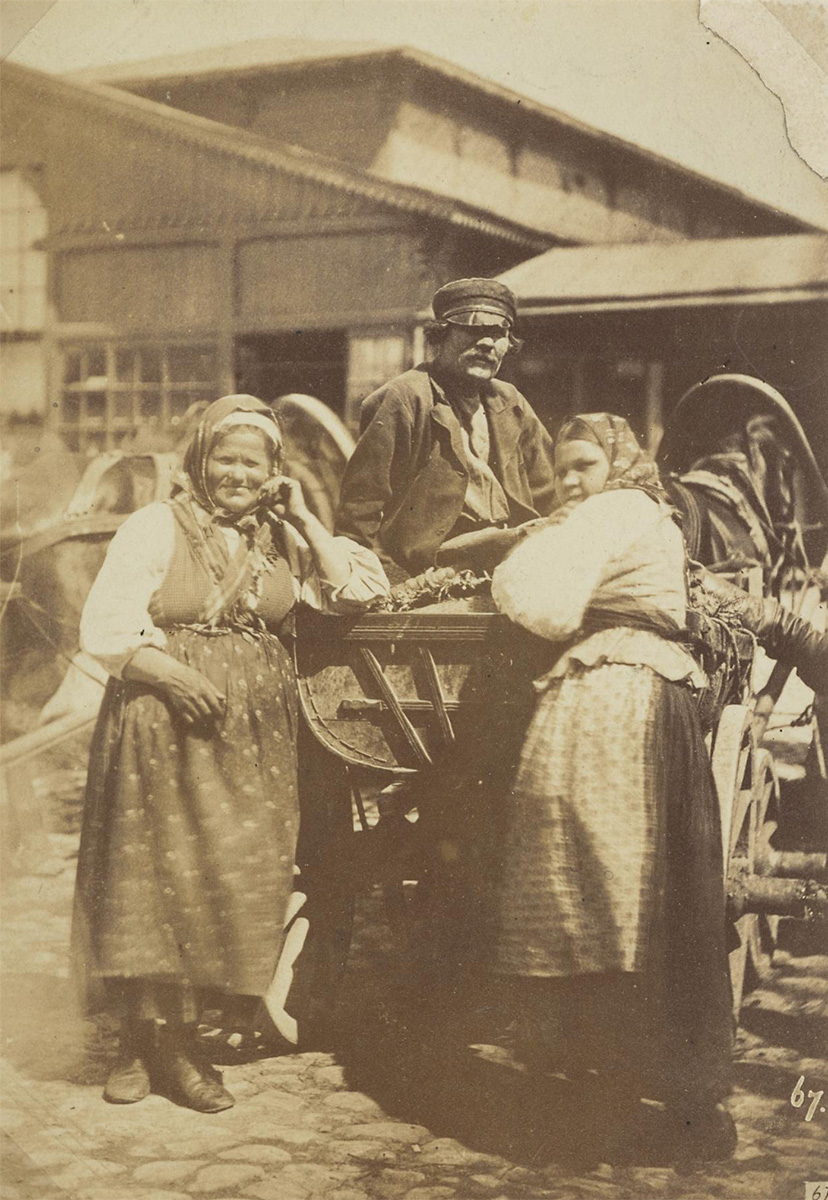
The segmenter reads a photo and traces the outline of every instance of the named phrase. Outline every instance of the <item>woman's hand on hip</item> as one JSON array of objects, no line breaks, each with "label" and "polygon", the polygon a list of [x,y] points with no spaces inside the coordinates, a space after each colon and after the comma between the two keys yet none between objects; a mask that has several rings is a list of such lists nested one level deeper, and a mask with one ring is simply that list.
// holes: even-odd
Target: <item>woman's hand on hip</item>
[{"label": "woman's hand on hip", "polygon": [[173,666],[167,678],[158,683],[167,698],[181,717],[189,724],[218,718],[223,715],[225,707],[225,697],[201,671],[172,659]]},{"label": "woman's hand on hip", "polygon": [[225,697],[202,672],[179,661],[159,648],[146,646],[139,649],[130,660],[123,672],[123,678],[150,685],[163,693],[186,723],[191,724],[222,716],[225,708]]}]

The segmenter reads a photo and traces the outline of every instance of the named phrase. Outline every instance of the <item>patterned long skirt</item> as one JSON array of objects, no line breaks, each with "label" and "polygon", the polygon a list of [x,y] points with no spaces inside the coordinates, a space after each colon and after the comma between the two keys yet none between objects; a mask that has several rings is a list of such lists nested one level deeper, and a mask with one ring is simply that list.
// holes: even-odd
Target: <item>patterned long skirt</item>
[{"label": "patterned long skirt", "polygon": [[515,998],[522,1021],[524,1054],[563,1067],[610,1069],[634,1074],[644,1094],[659,1099],[694,1096],[718,1100],[730,1087],[732,1027],[718,805],[692,693],[643,667],[606,664],[591,668],[575,668],[542,695],[528,733],[509,803],[509,822],[497,895],[494,937],[494,970],[516,980]]},{"label": "patterned long skirt", "polygon": [[107,689],[92,746],[78,870],[73,930],[74,959],[84,987],[86,1008],[93,1011],[107,1003],[107,985],[138,980],[180,987],[261,996],[272,979],[281,948],[285,913],[292,889],[298,824],[296,740],[297,704],[295,679],[287,651],[276,638],[225,631],[210,635],[185,628],[169,631],[168,652],[204,673],[226,697],[224,717],[202,728],[188,727],[155,689],[112,679]]}]

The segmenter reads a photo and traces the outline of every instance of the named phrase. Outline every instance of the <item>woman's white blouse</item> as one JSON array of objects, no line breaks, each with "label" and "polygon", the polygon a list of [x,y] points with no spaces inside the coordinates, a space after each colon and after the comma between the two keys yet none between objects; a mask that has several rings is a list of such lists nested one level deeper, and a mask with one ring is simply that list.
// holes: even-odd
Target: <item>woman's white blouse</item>
[{"label": "woman's white blouse", "polygon": [[[124,666],[139,648],[146,645],[164,649],[167,643],[163,630],[155,626],[149,613],[150,601],[164,581],[175,548],[175,518],[169,505],[159,501],[142,508],[129,516],[111,540],[104,563],[88,595],[80,621],[80,643],[82,649],[100,662],[110,674],[120,677]],[[321,612],[340,613],[357,610],[388,592],[388,581],[375,553],[341,536],[334,540],[348,556],[351,574],[345,584],[336,588],[317,575],[310,546],[287,521],[284,525],[287,556],[293,577],[296,599]],[[231,556],[238,546],[239,532],[231,527],[221,527]]]},{"label": "woman's white blouse", "polygon": [[[492,593],[496,606],[514,621],[543,638],[565,642],[577,634],[590,603],[612,602],[621,598],[637,600],[644,609],[656,609],[683,627],[686,620],[685,552],[682,536],[666,505],[657,504],[639,489],[622,489],[597,494],[578,505],[561,525],[544,527],[529,535],[493,573]],[[649,666],[667,679],[684,679],[701,688],[707,680],[687,651],[678,645],[645,630],[610,628],[584,637],[561,658],[547,679],[563,674],[572,660],[588,666],[609,662]]]}]

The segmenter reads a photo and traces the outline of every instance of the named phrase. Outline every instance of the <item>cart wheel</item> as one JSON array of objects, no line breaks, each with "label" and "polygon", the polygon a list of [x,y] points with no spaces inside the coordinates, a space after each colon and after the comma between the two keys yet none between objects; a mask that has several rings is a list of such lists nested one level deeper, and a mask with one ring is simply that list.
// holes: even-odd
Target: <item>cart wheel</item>
[{"label": "cart wheel", "polygon": [[274,410],[279,419],[285,440],[285,472],[301,482],[306,500],[311,510],[327,528],[332,529],[342,475],[355,444],[350,432],[333,411],[316,398],[299,394],[288,394],[275,401]]},{"label": "cart wheel", "polygon": [[[733,705],[724,709],[715,732],[711,763],[718,798],[723,836],[723,857],[726,877],[733,848],[739,841],[750,805],[749,766],[751,755],[751,713],[746,707]],[[748,955],[748,926],[753,916],[747,915],[734,922],[734,933],[739,942],[729,954],[729,960],[734,1016],[737,1022],[743,998]]]},{"label": "cart wheel", "polygon": [[[768,750],[760,749],[755,752],[753,767],[753,789],[755,800],[755,830],[750,861],[754,863],[763,841],[771,837],[777,826],[774,819],[778,813],[779,797],[779,785],[772,756]],[[748,934],[749,959],[748,966],[755,980],[761,983],[772,975],[772,960],[777,941],[780,917],[756,913]]]},{"label": "cart wheel", "polygon": [[[722,828],[730,832],[723,845],[725,871],[735,863],[753,873],[759,842],[777,787],[772,758],[768,752],[756,748],[752,731],[752,715],[748,707],[735,705],[725,708],[716,731],[711,762],[719,800]],[[777,921],[748,912],[734,922],[734,931],[740,943],[729,954],[734,1013],[737,1020],[744,996],[758,979],[766,977],[770,971]]]}]

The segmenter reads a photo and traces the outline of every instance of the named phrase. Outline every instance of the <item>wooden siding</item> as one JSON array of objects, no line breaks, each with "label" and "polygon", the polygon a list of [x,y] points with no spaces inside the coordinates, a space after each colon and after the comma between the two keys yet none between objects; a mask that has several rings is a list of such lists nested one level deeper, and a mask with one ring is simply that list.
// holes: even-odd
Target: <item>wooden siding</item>
[{"label": "wooden siding", "polygon": [[275,140],[298,145],[369,170],[392,125],[396,106],[395,88],[384,87],[380,78],[369,73],[368,78],[343,80],[314,77],[293,79],[288,87],[279,80],[263,79],[249,126],[252,130]]},{"label": "wooden siding", "polygon": [[67,252],[58,256],[56,297],[59,320],[70,323],[92,322],[133,331],[155,329],[167,332],[214,328],[222,318],[221,297],[216,293],[220,267],[217,247],[201,245],[171,246]]},{"label": "wooden siding", "polygon": [[162,132],[141,121],[140,115],[102,114],[100,104],[91,104],[79,89],[77,103],[57,104],[28,83],[5,86],[2,124],[6,165],[48,164],[45,183],[51,233],[94,232],[114,237],[125,231],[177,228],[216,229],[231,223],[254,224],[263,222],[376,217],[387,221],[389,209],[342,190],[242,159],[232,153],[206,148],[172,130]]},{"label": "wooden siding", "polygon": [[279,327],[309,319],[316,325],[339,325],[368,320],[373,315],[413,313],[430,299],[432,280],[429,272],[422,267],[415,238],[388,233],[331,237],[309,236],[278,240],[255,240],[239,244],[237,265],[238,315],[241,323],[256,326],[263,324]]},{"label": "wooden siding", "polygon": [[244,78],[136,82],[129,86],[137,93],[218,119],[352,163],[390,181],[418,187],[478,206],[569,243],[670,240],[699,236],[769,235],[801,228],[800,223],[645,152],[539,112],[537,106],[517,107],[401,54],[295,68],[263,68]]},{"label": "wooden siding", "polygon": [[[664,227],[650,217],[648,204],[640,203],[629,212],[610,203],[609,188],[598,171],[567,161],[571,156],[535,146],[518,146],[513,151],[506,139],[492,129],[471,131],[454,115],[425,107],[420,101],[401,104],[395,126],[372,168],[384,178],[419,186],[427,179],[430,186],[461,201],[479,203],[482,196],[489,210],[572,242],[641,241],[676,236],[675,231]],[[658,198],[645,197],[655,206]]]},{"label": "wooden siding", "polygon": [[294,74],[287,78],[263,74],[237,80],[185,80],[157,83],[150,81],[129,88],[137,94],[229,125],[236,125],[279,142],[295,145],[369,169],[393,125],[400,85],[384,77],[378,65],[365,63],[357,74],[316,70],[309,75]]},{"label": "wooden siding", "polygon": [[[233,390],[242,374],[244,351],[283,352],[282,340],[297,331],[325,333],[331,353],[328,402],[338,411],[380,382],[378,371],[395,369],[410,350],[412,327],[440,284],[462,275],[495,274],[523,260],[538,240],[433,198],[423,189],[411,194],[370,181],[325,165],[310,179],[293,165],[294,156],[179,114],[168,114],[138,99],[75,86],[19,68],[8,68],[0,117],[7,168],[19,168],[48,213],[49,301],[45,335],[34,352],[16,355],[13,381],[17,406],[28,396],[57,424],[69,444],[88,451],[116,446],[139,426],[169,432],[191,401]],[[187,374],[181,364],[187,353],[210,360],[210,369]],[[264,383],[273,388],[279,382],[271,371]],[[349,355],[349,333],[360,339]]]}]

